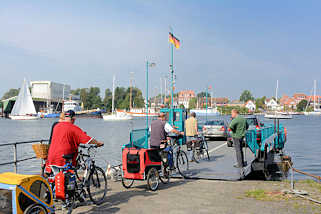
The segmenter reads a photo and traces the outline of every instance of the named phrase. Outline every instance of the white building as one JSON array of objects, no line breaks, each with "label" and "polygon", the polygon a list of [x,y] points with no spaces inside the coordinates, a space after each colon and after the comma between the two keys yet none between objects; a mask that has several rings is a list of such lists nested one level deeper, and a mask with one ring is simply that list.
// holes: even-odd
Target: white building
[{"label": "white building", "polygon": [[61,101],[64,97],[64,99],[68,99],[70,95],[70,91],[71,89],[70,85],[63,84],[50,81],[32,81],[30,82],[31,88],[31,94],[33,98],[37,98],[44,99],[57,102]]},{"label": "white building", "polygon": [[245,105],[245,106],[249,111],[254,112],[256,110],[256,106],[252,100],[251,100],[247,101],[247,103]]},{"label": "white building", "polygon": [[277,102],[273,99],[268,99],[270,100],[266,100],[265,103],[266,106],[268,110],[279,110],[280,108],[280,107]]},{"label": "white building", "polygon": [[189,108],[189,103],[191,99],[196,97],[195,94],[196,93],[192,90],[185,90],[178,92],[178,97],[177,106],[182,105],[184,105],[185,108]]}]

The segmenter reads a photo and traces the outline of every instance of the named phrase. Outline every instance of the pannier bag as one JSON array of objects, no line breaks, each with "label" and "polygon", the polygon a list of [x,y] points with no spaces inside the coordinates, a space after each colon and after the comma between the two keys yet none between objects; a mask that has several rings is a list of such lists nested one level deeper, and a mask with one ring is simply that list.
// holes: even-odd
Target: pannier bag
[{"label": "pannier bag", "polygon": [[65,200],[70,196],[72,196],[73,193],[75,189],[76,181],[76,177],[73,171],[71,170],[67,170],[69,171],[62,171],[58,173],[55,177],[55,189],[56,199]]}]

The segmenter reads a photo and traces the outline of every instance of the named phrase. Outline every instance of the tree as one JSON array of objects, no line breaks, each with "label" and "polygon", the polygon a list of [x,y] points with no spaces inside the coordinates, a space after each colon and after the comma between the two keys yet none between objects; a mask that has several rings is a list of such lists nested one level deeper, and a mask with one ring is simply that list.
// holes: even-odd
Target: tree
[{"label": "tree", "polygon": [[87,105],[88,109],[102,108],[102,103],[103,105],[101,98],[99,94],[100,94],[100,89],[97,87],[91,87],[90,86],[89,91],[87,95]]},{"label": "tree", "polygon": [[185,107],[182,103],[181,105],[180,103],[179,108],[184,109],[185,109]]},{"label": "tree", "polygon": [[2,97],[2,99],[7,99],[18,95],[20,89],[11,89],[5,93]]},{"label": "tree", "polygon": [[144,99],[142,95],[142,91],[141,90],[137,88],[133,88],[132,91],[132,96],[133,102],[132,106],[136,108],[140,108],[144,107],[145,104]]},{"label": "tree", "polygon": [[308,103],[308,101],[306,100],[302,100],[296,105],[297,111],[301,112],[304,111]]},{"label": "tree", "polygon": [[80,90],[81,90],[79,87],[78,89],[72,90],[69,92],[73,95],[80,95]]},{"label": "tree", "polygon": [[240,101],[245,102],[249,101],[250,100],[254,100],[254,98],[249,90],[244,90],[241,95],[240,97]]},{"label": "tree", "polygon": [[106,109],[106,111],[109,111],[110,113],[112,106],[112,94],[111,90],[107,88],[105,91],[105,96],[103,102],[103,104]]},{"label": "tree", "polygon": [[[206,92],[201,92],[197,94],[197,97],[200,98],[206,97]],[[207,97],[211,97],[211,96],[207,91]]]},{"label": "tree", "polygon": [[261,97],[263,98],[257,98],[255,101],[256,108],[257,110],[260,109],[264,109],[265,108],[265,104],[266,96]]},{"label": "tree", "polygon": [[189,104],[189,109],[193,109],[197,107],[197,98],[194,97],[190,99]]}]

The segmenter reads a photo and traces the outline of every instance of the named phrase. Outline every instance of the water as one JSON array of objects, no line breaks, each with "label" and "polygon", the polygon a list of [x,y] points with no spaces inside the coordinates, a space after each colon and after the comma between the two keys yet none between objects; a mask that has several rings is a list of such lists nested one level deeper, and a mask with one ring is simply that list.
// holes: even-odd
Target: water
[{"label": "water", "polygon": [[[300,170],[320,176],[321,176],[321,116],[296,116],[291,120],[283,120],[281,123],[288,129],[288,139],[285,148],[286,153],[290,155],[294,163],[294,167]],[[98,149],[96,159],[99,165],[105,168],[108,162],[112,164],[116,164],[121,162],[121,145],[128,143],[129,139],[129,133],[131,129],[145,128],[145,118],[137,118],[131,121],[123,121],[109,122],[99,119],[77,119],[76,124],[91,136],[105,143],[104,147]],[[45,139],[49,139],[50,129],[51,125],[57,120],[53,119],[45,119],[34,121],[16,121],[4,119],[0,119],[0,144],[21,141]],[[30,160],[25,162],[19,163],[18,168],[19,173],[30,173],[39,172],[40,160]],[[0,147],[0,163],[13,160],[13,149],[10,147]],[[30,144],[18,147],[18,158],[23,158],[35,156]],[[0,172],[12,170],[12,166],[0,166]],[[271,120],[265,120],[260,116],[261,121],[266,124],[274,122]],[[298,179],[302,179],[307,177],[297,174],[294,176]]]}]

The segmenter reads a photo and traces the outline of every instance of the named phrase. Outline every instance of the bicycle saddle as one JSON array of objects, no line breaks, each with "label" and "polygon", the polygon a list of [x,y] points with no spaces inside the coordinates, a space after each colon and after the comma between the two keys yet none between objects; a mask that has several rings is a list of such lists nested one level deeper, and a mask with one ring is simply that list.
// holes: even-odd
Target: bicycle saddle
[{"label": "bicycle saddle", "polygon": [[74,154],[73,153],[71,154],[64,154],[62,157],[67,160],[73,159]]}]

